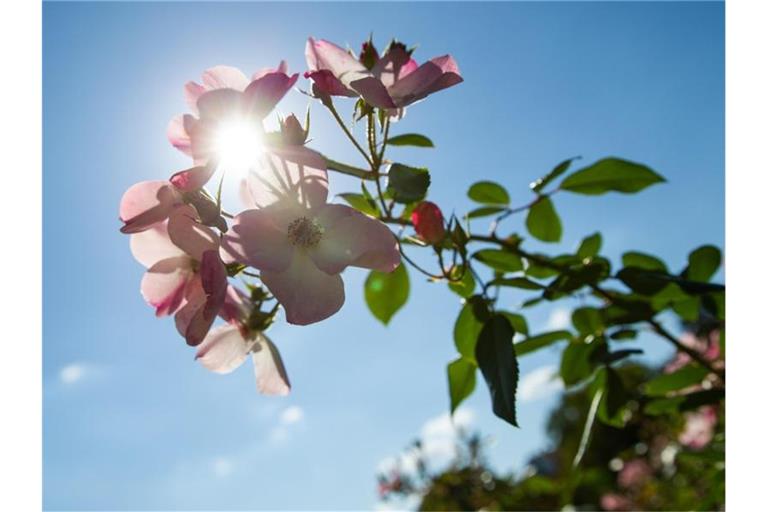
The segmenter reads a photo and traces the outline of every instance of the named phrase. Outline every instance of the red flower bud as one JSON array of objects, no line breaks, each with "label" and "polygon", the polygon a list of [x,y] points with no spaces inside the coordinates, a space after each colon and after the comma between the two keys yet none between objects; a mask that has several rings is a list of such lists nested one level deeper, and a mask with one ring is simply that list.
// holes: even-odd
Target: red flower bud
[{"label": "red flower bud", "polygon": [[435,244],[441,242],[445,236],[444,218],[440,209],[436,204],[428,201],[424,201],[417,206],[412,213],[411,218],[416,232],[422,239],[431,244]]},{"label": "red flower bud", "polygon": [[305,142],[307,134],[306,132],[295,115],[291,114],[281,122],[281,129],[283,141],[287,144],[292,145],[301,145]]}]

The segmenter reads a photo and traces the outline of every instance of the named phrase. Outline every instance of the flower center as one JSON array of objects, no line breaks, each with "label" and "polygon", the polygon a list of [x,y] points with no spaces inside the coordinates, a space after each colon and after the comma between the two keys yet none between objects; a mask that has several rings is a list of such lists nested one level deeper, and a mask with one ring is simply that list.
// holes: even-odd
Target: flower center
[{"label": "flower center", "polygon": [[311,220],[305,217],[301,217],[291,222],[288,228],[287,236],[289,240],[293,245],[301,247],[308,248],[316,246],[322,238],[323,228],[315,220]]}]

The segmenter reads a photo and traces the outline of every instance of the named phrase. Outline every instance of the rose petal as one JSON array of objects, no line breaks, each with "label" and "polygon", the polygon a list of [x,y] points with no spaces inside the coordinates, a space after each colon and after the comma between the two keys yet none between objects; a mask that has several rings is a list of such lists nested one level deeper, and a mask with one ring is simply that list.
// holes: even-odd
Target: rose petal
[{"label": "rose petal", "polygon": [[195,209],[188,205],[184,205],[175,209],[168,221],[168,234],[173,243],[191,257],[197,261],[202,261],[203,255],[206,251],[212,250],[217,251],[219,243],[219,238],[213,230],[199,223]]},{"label": "rose petal", "polygon": [[262,393],[268,395],[287,395],[290,391],[290,383],[281,357],[275,345],[264,335],[260,333],[257,336],[258,343],[253,348],[252,359],[255,371],[258,390]]},{"label": "rose petal", "polygon": [[370,76],[370,72],[354,57],[348,52],[331,42],[324,40],[315,40],[310,37],[305,48],[305,55],[310,72],[324,69],[328,70],[341,82],[348,87],[351,82],[362,78],[366,76]]},{"label": "rose petal", "polygon": [[224,302],[219,312],[219,316],[227,322],[236,324],[247,319],[251,309],[249,297],[241,290],[232,285],[228,285]]},{"label": "rose petal", "polygon": [[208,90],[222,89],[227,88],[233,89],[239,91],[243,91],[248,86],[249,81],[245,74],[237,68],[223,65],[219,65],[208,69],[202,75],[203,82]]},{"label": "rose petal", "polygon": [[188,118],[185,122],[185,118],[192,116],[184,115],[179,115],[170,120],[167,129],[167,136],[169,141],[173,146],[187,155],[191,156],[192,152],[190,135],[187,128],[189,122]]},{"label": "rose petal", "polygon": [[328,191],[328,180],[325,159],[321,154],[302,146],[294,146],[282,148],[275,148],[267,152],[261,159],[257,170],[248,175],[250,192],[256,205],[262,207],[279,202],[284,203],[288,202],[308,208],[321,206],[326,203]]},{"label": "rose petal", "polygon": [[345,86],[341,81],[336,78],[330,70],[324,70],[326,69],[309,72],[305,72],[304,77],[312,79],[317,90],[322,93],[330,95],[352,97],[357,97],[359,93]]},{"label": "rose petal", "polygon": [[176,173],[170,178],[170,182],[178,189],[183,192],[189,192],[198,190],[206,184],[215,171],[215,166],[211,165],[193,167]]},{"label": "rose petal", "polygon": [[200,270],[201,282],[207,296],[204,311],[205,317],[212,319],[216,317],[225,301],[228,285],[226,268],[219,257],[217,248],[203,253]]},{"label": "rose petal", "polygon": [[297,73],[289,77],[286,73],[277,72],[267,74],[252,82],[245,91],[245,98],[249,105],[249,114],[258,119],[263,119],[266,115],[270,113],[275,106],[295,84],[298,78]]},{"label": "rose petal", "polygon": [[392,272],[400,264],[400,255],[395,237],[386,225],[345,205],[329,204],[318,214],[318,220],[325,229],[321,241],[309,254],[319,269],[329,274],[337,274],[350,265],[374,269],[384,272]]},{"label": "rose petal", "polygon": [[287,64],[285,60],[281,60],[277,68],[264,68],[254,73],[251,78],[251,81],[254,81],[268,74],[277,72],[287,74]]},{"label": "rose petal", "polygon": [[130,248],[133,255],[136,260],[147,268],[164,259],[178,257],[186,254],[174,244],[168,235],[166,222],[161,222],[154,225],[142,232],[130,235]]},{"label": "rose petal", "polygon": [[262,271],[261,276],[262,281],[275,296],[285,309],[288,323],[300,325],[305,325],[317,322],[329,317],[338,311],[344,303],[344,289],[342,280],[339,275],[330,275],[318,269],[310,258],[301,251],[296,251],[289,268],[283,272]]},{"label": "rose petal", "polygon": [[395,103],[383,83],[375,77],[369,76],[351,82],[350,86],[362,96],[366,102],[375,107],[387,109],[398,107]]},{"label": "rose petal", "polygon": [[141,293],[145,300],[156,309],[156,316],[162,316],[171,314],[179,308],[184,298],[186,286],[192,274],[190,258],[184,256],[161,260],[150,267],[143,277],[141,284]]},{"label": "rose petal", "polygon": [[261,270],[269,270],[281,272],[288,268],[291,262],[294,250],[287,238],[286,232],[287,226],[294,216],[291,209],[287,211],[282,205],[275,205],[265,208],[247,210],[236,216],[230,228],[222,239],[222,248],[237,261]]},{"label": "rose petal", "polygon": [[198,99],[197,106],[200,113],[200,120],[209,123],[224,120],[240,114],[244,112],[244,93],[231,89],[217,89],[206,92]]},{"label": "rose petal", "polygon": [[206,87],[195,82],[191,81],[185,84],[184,90],[185,100],[187,104],[193,112],[197,113],[197,101],[201,95],[207,91]]},{"label": "rose petal", "polygon": [[232,325],[222,325],[210,331],[203,341],[198,347],[195,359],[209,370],[217,373],[226,374],[231,372],[240,366],[246,359],[251,348],[257,340],[246,341],[237,327]]},{"label": "rose petal", "polygon": [[125,224],[120,231],[124,233],[135,233],[145,230],[154,224],[165,220],[176,207],[182,204],[181,194],[167,181],[144,181],[131,186],[124,194],[121,200],[119,217]]},{"label": "rose petal", "polygon": [[423,64],[417,69],[395,83],[388,91],[398,107],[406,106],[442,89],[455,85],[463,81],[455,61],[449,54],[431,60]]}]

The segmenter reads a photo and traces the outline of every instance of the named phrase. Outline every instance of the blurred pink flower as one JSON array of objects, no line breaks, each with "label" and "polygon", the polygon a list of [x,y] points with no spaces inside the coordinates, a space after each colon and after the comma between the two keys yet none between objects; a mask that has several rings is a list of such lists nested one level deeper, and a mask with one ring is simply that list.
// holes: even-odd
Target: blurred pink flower
[{"label": "blurred pink flower", "polygon": [[259,171],[250,173],[242,194],[251,208],[237,215],[221,243],[227,257],[260,270],[261,279],[283,306],[289,323],[305,325],[323,320],[339,310],[345,301],[343,282],[339,274],[349,265],[391,272],[400,264],[400,258],[396,239],[384,224],[345,205],[326,203],[328,194],[325,161],[321,155],[302,146],[280,148],[266,155]]},{"label": "blurred pink flower", "polygon": [[306,46],[305,54],[309,70],[304,77],[312,79],[318,91],[324,94],[351,97],[362,96],[368,104],[378,108],[389,109],[399,109],[418,101],[433,93],[457,84],[463,81],[456,63],[450,55],[436,57],[418,67],[402,43],[392,43],[380,59],[375,51],[370,51],[363,57],[369,57],[373,64],[370,70],[366,65],[351,54],[333,43],[325,40],[316,40],[310,37]]},{"label": "blurred pink flower", "polygon": [[635,510],[633,504],[627,497],[613,493],[604,494],[600,499],[600,504],[601,508],[607,511],[628,511]]},{"label": "blurred pink flower", "polygon": [[203,73],[203,84],[188,82],[185,87],[185,95],[188,103],[193,112],[198,115],[186,114],[175,117],[169,124],[167,134],[172,145],[193,158],[196,164],[203,164],[217,157],[219,131],[228,124],[244,125],[248,130],[256,134],[263,133],[262,121],[297,81],[298,73],[289,76],[284,60],[276,69],[268,68],[255,73],[250,80],[238,69],[226,66],[216,66]]},{"label": "blurred pink flower", "polygon": [[705,406],[694,412],[685,414],[685,426],[683,431],[679,436],[678,441],[683,445],[693,449],[700,449],[709,444],[712,440],[717,422],[717,413],[715,407],[711,406]]},{"label": "blurred pink flower", "polygon": [[206,368],[214,372],[223,374],[230,373],[243,364],[250,353],[256,375],[257,388],[262,393],[270,395],[287,395],[290,390],[290,383],[281,357],[275,345],[262,332],[250,330],[247,325],[252,307],[243,292],[229,285],[220,314],[228,323],[211,330],[199,346],[195,358]]},{"label": "blurred pink flower", "polygon": [[647,480],[652,475],[652,469],[648,463],[643,459],[633,459],[624,463],[622,468],[617,477],[617,481],[620,486],[626,488],[638,486]]},{"label": "blurred pink flower", "polygon": [[214,231],[198,223],[195,209],[185,204],[173,210],[168,221],[157,223],[144,231],[132,235],[130,243],[133,256],[148,269],[142,280],[141,292],[146,301],[155,308],[157,317],[174,314],[177,328],[189,345],[195,346],[201,342],[210,328],[223,303],[227,285],[226,270],[219,256],[219,239]]}]

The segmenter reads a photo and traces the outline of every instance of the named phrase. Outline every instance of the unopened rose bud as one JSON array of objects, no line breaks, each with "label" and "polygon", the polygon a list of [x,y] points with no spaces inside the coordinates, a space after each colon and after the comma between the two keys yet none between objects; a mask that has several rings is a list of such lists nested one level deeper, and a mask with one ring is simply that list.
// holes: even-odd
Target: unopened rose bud
[{"label": "unopened rose bud", "polygon": [[440,209],[437,205],[428,201],[426,201],[419,204],[412,213],[411,218],[416,232],[421,238],[430,244],[435,244],[441,242],[445,236],[444,218]]},{"label": "unopened rose bud", "polygon": [[284,119],[281,124],[281,130],[283,142],[290,145],[303,145],[306,139],[307,134],[299,121],[294,114],[292,114]]}]

